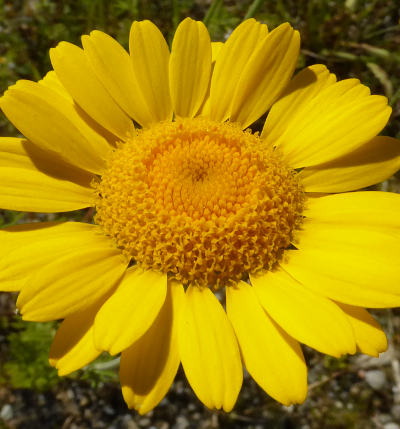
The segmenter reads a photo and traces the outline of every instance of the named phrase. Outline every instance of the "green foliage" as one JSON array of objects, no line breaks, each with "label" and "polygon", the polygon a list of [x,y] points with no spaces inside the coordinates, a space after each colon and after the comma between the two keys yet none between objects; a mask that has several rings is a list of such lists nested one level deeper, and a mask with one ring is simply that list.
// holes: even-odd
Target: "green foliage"
[{"label": "green foliage", "polygon": [[94,362],[89,365],[83,370],[79,371],[75,376],[82,380],[86,381],[90,384],[92,388],[98,388],[101,384],[109,382],[118,382],[119,378],[118,373],[119,363],[120,359],[109,355],[108,353],[103,353]]},{"label": "green foliage", "polygon": [[48,351],[55,331],[55,327],[54,323],[30,323],[17,320],[11,324],[12,332],[8,335],[7,339],[9,343],[9,355],[7,360],[0,369],[2,377],[11,384],[14,388],[29,388],[37,390],[46,390],[57,384],[59,379],[56,370],[50,367],[48,360]]},{"label": "green foliage", "polygon": [[[48,390],[60,382],[62,378],[58,377],[57,372],[48,362],[48,354],[57,326],[56,322],[46,323],[32,323],[16,319],[9,324],[6,319],[0,318],[0,331],[10,332],[7,337],[8,351],[5,362],[0,367],[0,382],[5,382],[16,388],[24,388],[42,391]],[[119,358],[112,357],[107,353],[103,353],[99,358],[82,370],[73,373],[68,377],[88,382],[93,389],[107,382],[118,382],[118,376]]]},{"label": "green foliage", "polygon": [[328,355],[324,355],[324,368],[325,368],[331,372],[336,371],[342,371],[347,369],[349,365],[349,357],[346,355],[339,358],[336,358]]},{"label": "green foliage", "polygon": [[24,218],[24,213],[13,211],[0,211],[0,228],[3,228],[15,225],[16,224]]}]

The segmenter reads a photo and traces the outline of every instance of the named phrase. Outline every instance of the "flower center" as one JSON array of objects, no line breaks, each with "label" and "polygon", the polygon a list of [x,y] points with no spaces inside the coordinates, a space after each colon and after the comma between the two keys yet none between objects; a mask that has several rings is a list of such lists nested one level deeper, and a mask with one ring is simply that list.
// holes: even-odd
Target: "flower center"
[{"label": "flower center", "polygon": [[218,123],[205,119],[197,118],[159,124],[141,131],[130,141],[120,146],[114,153],[106,171],[96,186],[97,198],[95,220],[123,251],[145,269],[152,269],[168,273],[184,284],[194,284],[216,288],[235,283],[250,273],[272,269],[291,242],[294,230],[301,223],[304,194],[294,171],[284,165],[278,153],[269,147],[257,136],[231,123]]}]

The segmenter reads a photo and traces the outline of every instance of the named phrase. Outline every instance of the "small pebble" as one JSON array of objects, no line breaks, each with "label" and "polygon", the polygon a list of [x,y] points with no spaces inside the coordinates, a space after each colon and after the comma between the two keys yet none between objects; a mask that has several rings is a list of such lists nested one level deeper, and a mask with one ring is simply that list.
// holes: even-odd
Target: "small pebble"
[{"label": "small pebble", "polygon": [[122,426],[123,429],[137,429],[140,427],[137,424],[134,420],[124,420]]},{"label": "small pebble", "polygon": [[380,370],[369,370],[371,371],[366,371],[365,375],[365,379],[368,385],[375,390],[380,390],[385,386],[386,382],[386,376],[384,372]]},{"label": "small pebble", "polygon": [[147,417],[143,417],[145,418],[141,418],[138,422],[139,426],[145,427],[150,425],[151,424],[151,420]]},{"label": "small pebble", "polygon": [[44,395],[42,394],[38,394],[37,397],[37,401],[39,406],[45,406],[46,402],[46,399]]},{"label": "small pebble", "polygon": [[79,405],[82,407],[86,407],[89,403],[89,398],[88,400],[87,396],[82,396],[80,399]]},{"label": "small pebble", "polygon": [[397,424],[393,422],[388,422],[390,423],[386,423],[383,427],[383,429],[400,429],[400,426]]},{"label": "small pebble", "polygon": [[343,403],[339,401],[335,401],[334,405],[335,405],[336,408],[341,409],[344,407]]},{"label": "small pebble", "polygon": [[6,421],[12,419],[14,414],[13,411],[12,406],[9,404],[7,404],[3,406],[0,411],[0,418]]},{"label": "small pebble", "polygon": [[185,429],[189,427],[189,423],[186,417],[183,416],[179,416],[176,418],[176,422],[174,426],[172,427],[175,429]]},{"label": "small pebble", "polygon": [[104,413],[108,415],[110,415],[110,416],[115,414],[115,412],[114,408],[109,405],[105,405],[103,409]]},{"label": "small pebble", "polygon": [[90,420],[92,417],[92,411],[88,408],[87,408],[83,410],[83,415],[85,419]]}]

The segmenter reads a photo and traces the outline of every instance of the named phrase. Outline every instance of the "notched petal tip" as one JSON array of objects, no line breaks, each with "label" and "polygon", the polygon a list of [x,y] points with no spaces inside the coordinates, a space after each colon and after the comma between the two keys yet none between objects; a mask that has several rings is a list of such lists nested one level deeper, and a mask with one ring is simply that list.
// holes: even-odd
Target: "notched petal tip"
[{"label": "notched petal tip", "polygon": [[84,49],[85,47],[85,43],[91,43],[91,36],[87,35],[82,35],[81,38],[81,42]]}]

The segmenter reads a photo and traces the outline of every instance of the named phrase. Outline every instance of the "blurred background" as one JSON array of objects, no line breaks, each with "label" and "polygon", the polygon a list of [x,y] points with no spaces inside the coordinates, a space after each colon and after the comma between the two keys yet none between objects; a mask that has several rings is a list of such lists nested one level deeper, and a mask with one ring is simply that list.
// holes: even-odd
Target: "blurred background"
[{"label": "blurred background", "polygon": [[[123,401],[118,382],[118,360],[104,355],[84,370],[60,379],[47,362],[48,350],[58,323],[23,323],[15,313],[15,298],[12,294],[0,293],[0,429],[69,429],[92,428],[127,429],[149,428],[154,429],[217,428],[324,429],[359,428],[400,429],[400,310],[373,311],[387,333],[390,344],[389,350],[377,359],[359,355],[335,359],[304,348],[309,368],[309,393],[307,401],[299,406],[285,407],[271,400],[246,374],[243,387],[234,411],[229,414],[209,411],[197,400],[188,385],[181,369],[169,394],[154,411],[142,417],[128,410]],[[62,40],[80,44],[80,36],[94,29],[102,30],[112,35],[127,49],[130,26],[133,20],[149,19],[156,23],[170,43],[178,23],[187,16],[204,21],[208,27],[213,41],[224,41],[236,25],[246,18],[253,17],[267,24],[271,30],[286,20],[301,32],[302,46],[297,69],[316,63],[324,64],[341,79],[355,77],[371,88],[372,93],[386,95],[393,110],[390,122],[383,134],[400,138],[400,0],[253,0],[232,1],[224,0],[115,0],[0,0],[0,93],[19,79],[40,80],[51,67],[48,50]],[[87,214],[84,210],[70,214],[45,215],[34,213],[20,213],[0,210],[0,227],[27,222],[49,220],[83,220]],[[400,193],[400,174],[373,188]],[[0,111],[0,136],[18,136],[17,132]]]}]

